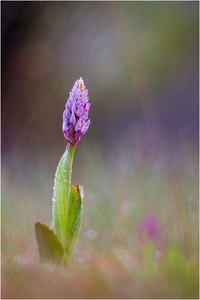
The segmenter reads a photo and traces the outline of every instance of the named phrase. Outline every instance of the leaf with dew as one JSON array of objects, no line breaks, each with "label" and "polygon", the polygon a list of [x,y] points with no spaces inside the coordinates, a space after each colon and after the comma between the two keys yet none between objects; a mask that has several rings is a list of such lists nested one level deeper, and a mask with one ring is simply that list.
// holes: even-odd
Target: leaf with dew
[{"label": "leaf with dew", "polygon": [[59,240],[55,234],[47,225],[37,222],[35,225],[35,229],[36,237],[38,244],[40,257],[41,261],[49,261],[57,263],[61,263],[64,251],[63,247]]}]

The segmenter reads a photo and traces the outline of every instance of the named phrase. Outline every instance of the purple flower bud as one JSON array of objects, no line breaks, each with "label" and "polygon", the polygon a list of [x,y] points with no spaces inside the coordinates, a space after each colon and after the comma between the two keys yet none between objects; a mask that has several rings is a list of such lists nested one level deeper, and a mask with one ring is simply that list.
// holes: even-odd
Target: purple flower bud
[{"label": "purple flower bud", "polygon": [[85,134],[90,124],[90,119],[89,121],[88,116],[90,105],[88,102],[88,91],[85,87],[84,82],[81,77],[80,79],[76,81],[70,93],[70,95],[67,101],[65,109],[63,113],[63,124],[62,129],[65,137],[67,141],[67,146],[73,145],[76,146],[78,142],[81,138],[81,136]]},{"label": "purple flower bud", "polygon": [[77,114],[79,117],[83,114],[84,110],[83,111],[83,106],[80,105],[77,110]]},{"label": "purple flower bud", "polygon": [[75,130],[76,132],[81,130],[82,126],[82,121],[83,120],[79,119],[75,126]]},{"label": "purple flower bud", "polygon": [[73,110],[72,110],[70,118],[70,122],[73,126],[74,125],[76,124],[76,120]]},{"label": "purple flower bud", "polygon": [[90,119],[86,122],[85,122],[81,129],[81,133],[84,135],[88,129],[88,128],[90,124]]},{"label": "purple flower bud", "polygon": [[140,221],[138,225],[138,233],[141,240],[147,240],[145,239],[151,240],[155,242],[160,236],[160,230],[158,221],[156,217],[150,215],[146,215],[148,216],[143,217]]}]

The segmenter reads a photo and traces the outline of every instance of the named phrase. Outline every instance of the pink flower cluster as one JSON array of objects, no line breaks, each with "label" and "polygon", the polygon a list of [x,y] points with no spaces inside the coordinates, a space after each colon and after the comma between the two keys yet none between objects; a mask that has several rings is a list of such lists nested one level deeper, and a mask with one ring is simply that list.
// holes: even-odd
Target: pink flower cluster
[{"label": "pink flower cluster", "polygon": [[63,127],[62,127],[64,135],[67,141],[67,146],[73,145],[76,146],[78,142],[81,138],[81,136],[85,134],[90,124],[90,119],[88,119],[88,115],[90,106],[90,103],[88,103],[89,98],[88,97],[88,91],[85,87],[84,81],[81,77],[80,79],[76,81],[70,93],[70,95],[67,101],[65,109],[63,113]]}]

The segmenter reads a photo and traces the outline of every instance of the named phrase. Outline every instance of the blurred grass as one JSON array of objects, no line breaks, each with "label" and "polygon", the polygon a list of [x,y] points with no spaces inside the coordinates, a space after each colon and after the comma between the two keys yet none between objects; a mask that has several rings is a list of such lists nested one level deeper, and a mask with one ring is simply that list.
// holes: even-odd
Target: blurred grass
[{"label": "blurred grass", "polygon": [[[71,264],[68,269],[51,265],[40,265],[34,233],[34,222],[40,220],[50,224],[51,204],[53,177],[52,171],[54,167],[48,159],[36,157],[35,163],[22,157],[14,157],[2,167],[2,298],[181,298],[198,298],[198,195],[197,166],[198,156],[194,149],[182,145],[175,151],[161,151],[158,156],[142,157],[141,153],[127,149],[120,153],[115,153],[115,164],[108,163],[103,153],[99,152],[97,145],[90,146],[83,142],[81,152],[77,149],[73,177],[76,182],[81,182],[85,189],[84,212],[83,222],[79,240]],[[160,235],[158,244],[149,239],[141,240],[138,234],[138,224],[144,217],[152,214],[159,224],[160,228]]]},{"label": "blurred grass", "polygon": [[[2,200],[2,298],[193,298],[198,298],[199,237],[198,136],[198,98],[199,17],[198,2],[193,1],[155,2],[67,2],[14,2],[2,1]],[[89,92],[91,107],[90,113],[91,125],[86,136],[82,139],[76,150],[73,172],[73,183],[82,183],[85,193],[83,224],[72,261],[68,268],[40,264],[34,231],[34,222],[39,221],[51,224],[51,202],[55,169],[65,147],[61,129],[61,117],[67,95],[73,83],[79,76],[83,77]],[[153,226],[158,226],[156,237],[152,239]]]}]

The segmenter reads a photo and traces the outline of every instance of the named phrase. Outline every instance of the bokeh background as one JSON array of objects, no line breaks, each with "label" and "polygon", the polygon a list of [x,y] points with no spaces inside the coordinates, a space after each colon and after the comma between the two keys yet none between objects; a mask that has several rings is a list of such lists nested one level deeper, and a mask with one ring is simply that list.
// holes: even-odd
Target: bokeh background
[{"label": "bokeh background", "polygon": [[[161,2],[23,2],[1,1],[2,29],[2,233],[2,297],[7,298],[108,298],[198,298],[198,255],[199,251],[198,214],[198,141],[199,51],[199,1]],[[76,150],[73,171],[73,183],[82,183],[85,193],[83,222],[79,240],[70,266],[67,270],[50,265],[40,265],[34,231],[35,220],[51,224],[51,203],[54,176],[57,164],[66,146],[62,131],[62,113],[70,91],[76,79],[82,76],[89,91],[91,124],[87,134],[83,137]]]}]

